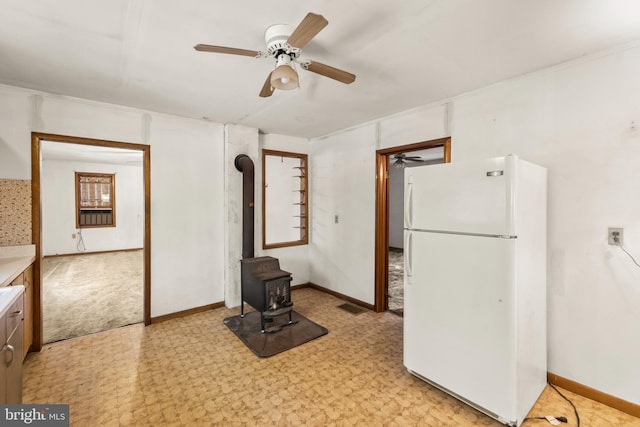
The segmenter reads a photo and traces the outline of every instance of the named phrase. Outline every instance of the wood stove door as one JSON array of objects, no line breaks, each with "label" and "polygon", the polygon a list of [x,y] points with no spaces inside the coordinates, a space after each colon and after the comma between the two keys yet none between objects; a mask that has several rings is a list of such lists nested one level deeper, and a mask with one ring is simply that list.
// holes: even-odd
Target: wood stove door
[{"label": "wood stove door", "polygon": [[292,279],[290,277],[284,277],[265,282],[265,298],[267,306],[265,311],[272,311],[280,308],[289,306],[291,305],[290,284]]}]

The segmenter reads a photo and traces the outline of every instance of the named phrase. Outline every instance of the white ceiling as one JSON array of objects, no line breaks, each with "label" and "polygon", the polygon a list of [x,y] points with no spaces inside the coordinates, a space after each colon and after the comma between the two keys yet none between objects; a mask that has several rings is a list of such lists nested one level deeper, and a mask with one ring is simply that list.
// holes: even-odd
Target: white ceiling
[{"label": "white ceiling", "polygon": [[43,161],[58,160],[71,161],[87,163],[100,163],[115,164],[133,166],[142,166],[143,160],[143,151],[115,148],[69,143],[63,143],[43,140],[40,147],[41,157]]},{"label": "white ceiling", "polygon": [[[7,84],[217,122],[242,124],[269,132],[310,138],[320,136],[360,123],[442,99],[640,38],[640,0],[402,0],[301,1],[111,0],[0,0],[0,82]],[[330,22],[303,50],[306,57],[357,74],[357,80],[349,86],[306,71],[300,71],[300,90],[278,91],[269,99],[257,96],[273,65],[270,60],[194,51],[193,45],[201,43],[265,51],[263,32],[268,26],[279,22],[296,26],[309,11],[321,14]]]}]

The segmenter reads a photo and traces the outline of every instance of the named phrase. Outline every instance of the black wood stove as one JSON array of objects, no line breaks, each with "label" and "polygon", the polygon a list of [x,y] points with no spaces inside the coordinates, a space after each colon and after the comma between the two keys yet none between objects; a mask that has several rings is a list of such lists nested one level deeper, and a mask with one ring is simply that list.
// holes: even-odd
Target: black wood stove
[{"label": "black wood stove", "polygon": [[244,301],[261,313],[261,333],[267,331],[265,326],[273,317],[288,314],[289,318],[289,324],[292,324],[291,316],[293,304],[291,300],[291,291],[290,286],[292,278],[291,273],[281,270],[278,259],[268,256],[252,258],[245,258],[241,260],[241,316],[244,317]]},{"label": "black wood stove", "polygon": [[281,270],[278,259],[268,256],[254,257],[254,163],[246,154],[241,154],[236,157],[234,162],[237,170],[243,173],[243,208],[242,229],[243,233],[241,271],[241,317],[244,317],[244,303],[246,302],[261,313],[261,332],[276,332],[281,328],[266,329],[265,324],[272,321],[274,317],[288,314],[290,326],[292,322],[292,306],[290,285],[292,280],[291,273]]}]

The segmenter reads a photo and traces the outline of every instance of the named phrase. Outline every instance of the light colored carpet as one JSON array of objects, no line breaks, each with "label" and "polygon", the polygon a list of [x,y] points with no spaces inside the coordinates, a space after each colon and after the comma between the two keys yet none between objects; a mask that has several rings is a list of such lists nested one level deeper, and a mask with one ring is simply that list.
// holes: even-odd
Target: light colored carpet
[{"label": "light colored carpet", "polygon": [[76,255],[44,258],[42,262],[43,280],[43,342],[47,343],[72,338],[140,322],[143,320],[143,250],[94,254]]}]

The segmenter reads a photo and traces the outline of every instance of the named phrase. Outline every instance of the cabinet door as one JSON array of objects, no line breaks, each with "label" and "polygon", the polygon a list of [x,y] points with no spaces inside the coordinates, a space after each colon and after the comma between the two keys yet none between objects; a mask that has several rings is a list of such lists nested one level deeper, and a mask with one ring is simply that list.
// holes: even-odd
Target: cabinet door
[{"label": "cabinet door", "polygon": [[18,404],[22,403],[22,364],[23,326],[21,321],[18,327],[9,339],[7,344],[13,348],[13,353],[8,349],[3,353],[4,357],[3,360],[7,366],[6,391],[6,403],[11,404]]},{"label": "cabinet door", "polygon": [[26,356],[33,341],[33,312],[32,308],[33,302],[33,287],[31,286],[26,289],[24,295],[24,318],[23,325],[24,329],[23,333],[24,337],[23,338],[22,351],[23,361]]},{"label": "cabinet door", "polygon": [[5,404],[7,396],[7,374],[8,370],[6,365],[4,362],[8,356],[6,354],[8,348],[4,345],[6,341],[6,316],[2,316],[0,319],[0,404]]},{"label": "cabinet door", "polygon": [[[16,328],[23,323],[24,307],[24,299],[22,293],[8,308],[6,316],[6,336],[9,337],[13,334]],[[22,342],[20,347],[22,350]]]}]

